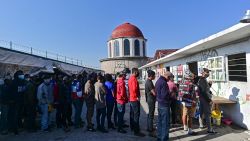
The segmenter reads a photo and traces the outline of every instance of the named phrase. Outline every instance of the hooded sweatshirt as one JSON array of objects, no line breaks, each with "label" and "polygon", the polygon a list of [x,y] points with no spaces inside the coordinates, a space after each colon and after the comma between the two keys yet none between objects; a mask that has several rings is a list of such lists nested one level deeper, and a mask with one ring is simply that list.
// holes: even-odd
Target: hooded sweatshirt
[{"label": "hooded sweatshirt", "polygon": [[127,103],[128,100],[126,92],[125,82],[123,78],[119,78],[117,81],[117,88],[116,86],[117,90],[117,94],[116,92],[117,96],[116,94],[117,99],[116,100],[118,104],[123,104]]}]

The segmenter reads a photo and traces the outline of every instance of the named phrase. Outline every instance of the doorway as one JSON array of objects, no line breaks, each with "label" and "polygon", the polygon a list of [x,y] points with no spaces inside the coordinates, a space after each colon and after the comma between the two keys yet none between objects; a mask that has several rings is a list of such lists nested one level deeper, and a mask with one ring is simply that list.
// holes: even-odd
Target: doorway
[{"label": "doorway", "polygon": [[187,63],[189,70],[189,71],[197,76],[198,76],[198,63],[196,62],[191,62]]}]

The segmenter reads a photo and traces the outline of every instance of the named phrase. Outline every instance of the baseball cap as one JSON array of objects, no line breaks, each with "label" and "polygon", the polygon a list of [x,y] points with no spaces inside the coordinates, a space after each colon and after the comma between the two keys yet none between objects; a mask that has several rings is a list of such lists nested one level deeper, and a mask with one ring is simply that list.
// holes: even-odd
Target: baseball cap
[{"label": "baseball cap", "polygon": [[207,68],[203,68],[201,73],[205,73],[203,72],[210,73],[208,72],[212,71]]}]

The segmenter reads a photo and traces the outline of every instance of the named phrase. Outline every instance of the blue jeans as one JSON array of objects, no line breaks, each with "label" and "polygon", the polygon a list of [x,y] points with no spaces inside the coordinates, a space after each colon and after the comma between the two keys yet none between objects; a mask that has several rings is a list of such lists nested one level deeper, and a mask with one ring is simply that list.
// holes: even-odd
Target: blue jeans
[{"label": "blue jeans", "polygon": [[157,132],[157,137],[158,139],[156,140],[163,141],[168,141],[169,139],[169,127],[170,129],[169,125],[170,127],[169,123],[170,119],[169,121],[170,117],[170,108],[168,107],[158,107],[158,117]]},{"label": "blue jeans", "polygon": [[125,104],[117,104],[118,116],[118,129],[122,129],[124,122],[125,107]]},{"label": "blue jeans", "polygon": [[44,130],[48,128],[49,122],[49,115],[48,108],[48,104],[40,104],[39,107],[40,105],[41,115],[41,130]]},{"label": "blue jeans", "polygon": [[0,108],[1,113],[0,120],[0,131],[8,131],[9,126],[8,125],[8,118],[9,106],[4,104],[0,105],[1,110]]},{"label": "blue jeans", "polygon": [[75,127],[80,127],[81,125],[81,116],[83,104],[83,100],[79,99],[75,99],[74,101],[73,99],[73,105],[75,109],[74,122]]},{"label": "blue jeans", "polygon": [[106,107],[102,108],[96,109],[96,116],[97,128],[102,129],[104,129],[105,120],[106,114]]},{"label": "blue jeans", "polygon": [[134,102],[130,102],[130,125],[131,129],[135,132],[133,133],[139,133],[140,131],[139,123],[140,111],[140,102],[138,101],[132,101]]}]

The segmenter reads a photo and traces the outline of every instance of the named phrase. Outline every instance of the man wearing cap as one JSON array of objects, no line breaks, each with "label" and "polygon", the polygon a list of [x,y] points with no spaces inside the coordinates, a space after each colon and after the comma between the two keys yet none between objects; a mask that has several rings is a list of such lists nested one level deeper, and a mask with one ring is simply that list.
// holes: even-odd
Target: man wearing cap
[{"label": "man wearing cap", "polygon": [[202,74],[198,82],[198,85],[200,93],[199,99],[200,101],[200,115],[202,116],[204,114],[206,120],[206,124],[208,128],[208,131],[206,131],[210,134],[212,134],[217,133],[212,129],[211,124],[211,112],[212,98],[212,94],[210,90],[211,84],[208,83],[207,79],[209,76],[209,72],[211,71],[206,68],[203,68],[201,75]]},{"label": "man wearing cap", "polygon": [[161,75],[157,81],[155,85],[156,97],[157,102],[158,100],[158,116],[157,133],[157,140],[162,141],[168,141],[169,139],[169,129],[170,123],[169,125],[170,109],[170,93],[169,88],[167,83],[172,75],[172,73],[168,71],[163,74],[165,75]]}]

